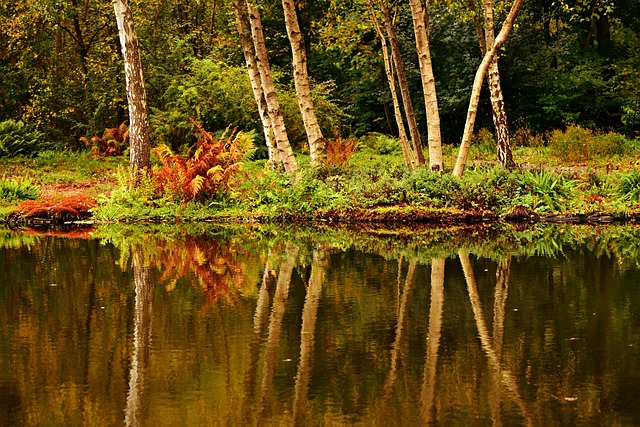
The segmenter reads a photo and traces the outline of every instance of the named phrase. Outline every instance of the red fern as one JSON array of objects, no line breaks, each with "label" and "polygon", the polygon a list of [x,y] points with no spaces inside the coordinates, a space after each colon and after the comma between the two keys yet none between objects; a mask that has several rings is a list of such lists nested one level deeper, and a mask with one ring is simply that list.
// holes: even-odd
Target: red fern
[{"label": "red fern", "polygon": [[161,194],[168,194],[181,197],[186,201],[215,195],[220,191],[224,192],[229,190],[233,185],[238,172],[242,166],[242,162],[249,154],[253,147],[251,140],[246,134],[226,131],[220,139],[208,132],[199,124],[192,119],[193,123],[201,134],[201,138],[189,150],[186,156],[172,153],[168,146],[162,145],[156,148],[156,153],[162,162],[161,166],[154,171],[155,178],[158,190]]}]

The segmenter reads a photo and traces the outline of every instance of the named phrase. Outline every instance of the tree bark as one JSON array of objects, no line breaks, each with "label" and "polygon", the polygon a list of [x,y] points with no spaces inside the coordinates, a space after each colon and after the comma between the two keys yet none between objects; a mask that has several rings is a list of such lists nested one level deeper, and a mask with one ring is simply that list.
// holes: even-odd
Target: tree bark
[{"label": "tree bark", "polygon": [[[500,166],[512,169],[516,167],[511,148],[510,139],[510,135],[500,78],[497,55],[495,55],[489,65],[487,80],[490,92],[490,96],[496,140],[496,145],[498,162]],[[493,10],[493,0],[484,0],[485,40],[485,49],[488,50],[493,48],[495,41]],[[483,51],[483,56],[486,52],[487,51]]]},{"label": "tree bark", "polygon": [[311,163],[312,167],[326,166],[327,156],[326,150],[327,142],[323,136],[316,116],[311,93],[308,73],[307,56],[303,36],[298,21],[295,5],[293,0],[282,0],[286,28],[292,50],[293,68],[294,81],[299,105],[309,144]]},{"label": "tree bark", "polygon": [[[431,58],[429,38],[427,32],[427,10],[423,8],[421,0],[410,0],[411,9],[422,83],[426,112],[428,131],[429,157],[429,164],[432,170],[443,171],[443,166],[441,140],[439,111],[437,101],[437,96]],[[429,0],[427,0],[426,7],[428,9]]]},{"label": "tree bark", "polygon": [[274,146],[273,137],[273,127],[269,115],[266,101],[258,68],[256,62],[255,48],[251,39],[247,14],[246,5],[243,0],[234,0],[234,12],[236,20],[236,25],[245,60],[252,89],[262,124],[268,153],[268,161],[271,168],[275,167],[279,160]]},{"label": "tree bark", "polygon": [[368,0],[368,5],[374,26],[381,43],[385,72],[391,93],[395,117],[405,165],[414,168],[413,154],[409,145],[398,97],[395,81],[394,65],[389,55],[386,38],[383,31],[378,22],[373,7],[372,0]]},{"label": "tree bark", "polygon": [[297,176],[299,168],[289,141],[281,110],[270,69],[266,47],[263,33],[261,20],[259,11],[253,4],[253,0],[246,0],[247,9],[256,56],[256,62],[259,73],[271,123],[273,128],[278,156],[282,162],[286,172],[290,172]]},{"label": "tree bark", "polygon": [[135,30],[132,13],[127,0],[112,0],[117,23],[125,70],[127,95],[129,112],[130,171],[134,179],[134,184],[138,184],[140,175],[150,166],[149,118],[144,77],[138,41]]},{"label": "tree bark", "polygon": [[385,25],[391,48],[393,61],[395,65],[402,98],[408,125],[416,158],[417,165],[423,165],[425,162],[420,135],[418,129],[412,102],[407,82],[405,69],[393,23],[391,17],[391,11],[385,0],[381,0],[380,3],[384,19]]},{"label": "tree bark", "polygon": [[522,0],[515,0],[499,34],[495,41],[494,46],[486,52],[482,61],[476,73],[475,77],[464,130],[463,137],[458,156],[454,169],[453,175],[457,177],[461,177],[465,167],[467,159],[477,112],[477,107],[479,100],[481,87],[491,61],[494,57],[495,53],[506,41],[512,28],[516,17],[522,5]]}]

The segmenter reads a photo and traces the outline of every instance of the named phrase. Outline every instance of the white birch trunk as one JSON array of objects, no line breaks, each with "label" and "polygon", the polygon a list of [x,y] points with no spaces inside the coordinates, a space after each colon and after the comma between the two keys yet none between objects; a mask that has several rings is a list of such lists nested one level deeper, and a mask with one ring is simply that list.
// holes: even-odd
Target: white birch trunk
[{"label": "white birch trunk", "polygon": [[[432,170],[443,171],[443,165],[439,113],[435,82],[432,66],[429,38],[427,33],[426,12],[422,5],[421,0],[410,0],[415,36],[425,103],[428,131],[429,157],[429,164]],[[427,0],[427,8],[429,3]]]},{"label": "white birch trunk", "polygon": [[417,165],[423,165],[425,162],[420,135],[418,129],[412,102],[407,82],[406,74],[403,60],[401,56],[400,50],[395,31],[391,18],[391,13],[389,7],[386,3],[386,0],[382,0],[380,3],[383,14],[385,25],[391,48],[393,61],[395,65],[402,98],[415,156]]},{"label": "white birch trunk", "polygon": [[268,111],[274,133],[279,158],[282,162],[286,172],[290,172],[297,176],[299,168],[289,141],[274,84],[270,69],[266,47],[261,22],[260,13],[254,5],[252,0],[246,0],[247,9],[256,56],[256,64],[259,71],[263,90],[268,109]]},{"label": "white birch trunk", "polygon": [[479,100],[482,84],[489,66],[496,52],[506,41],[512,28],[516,17],[522,5],[522,0],[515,0],[502,28],[495,41],[493,48],[487,50],[481,63],[476,73],[475,77],[464,130],[463,137],[458,156],[454,169],[453,175],[457,177],[461,177],[465,167],[467,159],[477,112],[477,107]]},{"label": "white birch trunk", "polygon": [[389,55],[387,43],[385,35],[377,20],[373,7],[372,0],[368,0],[368,7],[377,33],[381,43],[385,72],[392,97],[395,118],[404,159],[405,165],[414,168],[413,154],[409,145],[401,110],[395,82],[395,77],[394,64]]},{"label": "white birch trunk", "polygon": [[307,56],[303,36],[300,29],[297,17],[295,5],[292,0],[282,0],[286,28],[292,50],[293,68],[294,81],[296,90],[297,97],[308,141],[310,151],[311,165],[313,167],[325,166],[327,161],[327,155],[326,150],[327,142],[323,136],[316,116],[311,93],[308,73]]},{"label": "white birch trunk", "polygon": [[125,70],[129,117],[130,167],[135,184],[138,180],[139,176],[145,169],[150,167],[150,151],[148,107],[146,98],[145,83],[138,41],[135,31],[132,13],[127,0],[112,0],[117,23]]},{"label": "white birch trunk", "polygon": [[273,169],[279,160],[274,146],[273,135],[273,129],[269,115],[266,101],[263,90],[259,71],[256,62],[256,58],[255,51],[248,26],[248,19],[246,11],[246,3],[242,0],[234,0],[234,12],[236,20],[236,25],[239,36],[252,89],[263,128],[268,154],[269,164]]}]

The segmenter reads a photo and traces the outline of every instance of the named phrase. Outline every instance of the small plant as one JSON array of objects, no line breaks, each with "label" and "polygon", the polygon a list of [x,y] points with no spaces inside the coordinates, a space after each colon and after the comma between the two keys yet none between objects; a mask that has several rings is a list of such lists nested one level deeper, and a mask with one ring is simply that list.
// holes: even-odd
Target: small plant
[{"label": "small plant", "polygon": [[24,179],[20,180],[15,178],[10,179],[4,178],[0,178],[0,199],[11,201],[14,200],[25,200],[30,199],[32,200],[37,198],[39,194],[39,190],[30,179]]},{"label": "small plant", "polygon": [[359,143],[353,138],[344,139],[340,137],[335,137],[337,138],[327,140],[327,163],[330,165],[340,165],[344,167],[357,150]]},{"label": "small plant", "polygon": [[532,208],[542,213],[567,210],[569,202],[573,196],[577,187],[577,183],[573,180],[567,179],[564,176],[545,170],[539,171],[527,171],[522,174],[522,186],[525,194],[521,201],[523,206]]},{"label": "small plant", "polygon": [[129,130],[126,124],[122,123],[119,127],[105,129],[102,137],[94,136],[90,139],[81,136],[80,140],[85,144],[86,148],[90,149],[94,156],[99,157],[103,157],[118,156],[122,155],[128,144]]},{"label": "small plant", "polygon": [[227,131],[219,138],[203,129],[201,125],[192,120],[202,136],[186,155],[173,154],[167,145],[161,145],[154,150],[162,163],[160,167],[155,167],[153,172],[159,193],[170,195],[183,200],[202,199],[207,196],[214,196],[220,191],[225,192],[232,187],[244,160],[251,156],[254,148],[251,134],[240,132],[236,133]]},{"label": "small plant", "polygon": [[623,175],[620,179],[616,191],[623,200],[636,203],[640,201],[640,174],[637,170],[633,170],[628,173]]},{"label": "small plant", "polygon": [[21,121],[8,120],[0,123],[0,158],[5,157],[14,157],[21,156],[30,157],[36,155],[40,150],[44,148],[46,144],[42,141],[43,135],[42,133],[25,124]]}]

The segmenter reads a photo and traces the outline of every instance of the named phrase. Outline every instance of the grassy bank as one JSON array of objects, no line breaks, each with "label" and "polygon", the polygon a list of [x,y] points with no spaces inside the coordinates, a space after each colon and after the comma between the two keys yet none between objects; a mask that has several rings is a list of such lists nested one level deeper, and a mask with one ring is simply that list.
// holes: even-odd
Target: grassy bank
[{"label": "grassy bank", "polygon": [[[27,199],[44,199],[49,201],[71,196],[82,196],[95,200],[91,219],[103,222],[162,220],[170,221],[231,220],[279,221],[308,220],[347,221],[423,221],[495,219],[509,214],[518,206],[531,215],[590,215],[632,216],[640,212],[640,171],[637,167],[640,141],[611,136],[596,137],[591,134],[571,135],[569,130],[543,144],[530,137],[513,152],[521,169],[509,171],[495,166],[492,139],[481,133],[472,147],[471,162],[461,180],[446,173],[442,175],[424,168],[414,171],[404,166],[397,141],[380,135],[372,136],[359,140],[354,154],[323,169],[310,170],[307,155],[298,156],[302,171],[296,183],[285,173],[271,170],[264,160],[246,161],[213,195],[187,198],[175,192],[159,189],[157,180],[149,179],[133,190],[129,184],[126,157],[93,158],[90,153],[42,153],[33,159],[17,158],[0,160],[0,216],[5,217]],[[445,146],[445,169],[452,170],[457,153],[457,148]]]}]

